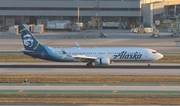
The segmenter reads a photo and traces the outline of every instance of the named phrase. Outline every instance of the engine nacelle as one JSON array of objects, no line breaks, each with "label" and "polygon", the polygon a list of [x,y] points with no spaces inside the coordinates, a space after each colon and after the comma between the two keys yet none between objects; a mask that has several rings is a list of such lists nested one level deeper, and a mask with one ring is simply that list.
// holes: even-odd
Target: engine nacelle
[{"label": "engine nacelle", "polygon": [[108,58],[99,58],[95,60],[94,64],[97,65],[109,65],[110,63],[110,59]]}]

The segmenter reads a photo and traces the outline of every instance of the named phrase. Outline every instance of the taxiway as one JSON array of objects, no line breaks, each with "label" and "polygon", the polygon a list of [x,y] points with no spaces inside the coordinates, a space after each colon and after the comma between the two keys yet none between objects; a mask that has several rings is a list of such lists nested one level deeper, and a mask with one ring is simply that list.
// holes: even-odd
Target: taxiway
[{"label": "taxiway", "polygon": [[69,75],[180,75],[180,64],[166,63],[152,63],[151,66],[147,66],[147,63],[117,63],[107,66],[94,66],[90,68],[85,66],[85,63],[56,63],[52,62],[42,63],[13,63],[10,62],[6,63],[0,63],[0,74],[50,74]]}]

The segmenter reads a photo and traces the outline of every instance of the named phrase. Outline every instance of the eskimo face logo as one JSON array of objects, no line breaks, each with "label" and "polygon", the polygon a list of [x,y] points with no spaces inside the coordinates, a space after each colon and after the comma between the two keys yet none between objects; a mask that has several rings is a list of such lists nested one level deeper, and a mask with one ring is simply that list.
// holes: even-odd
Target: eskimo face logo
[{"label": "eskimo face logo", "polygon": [[32,47],[33,46],[33,42],[34,42],[31,35],[29,34],[27,34],[23,36],[23,41],[25,46]]}]

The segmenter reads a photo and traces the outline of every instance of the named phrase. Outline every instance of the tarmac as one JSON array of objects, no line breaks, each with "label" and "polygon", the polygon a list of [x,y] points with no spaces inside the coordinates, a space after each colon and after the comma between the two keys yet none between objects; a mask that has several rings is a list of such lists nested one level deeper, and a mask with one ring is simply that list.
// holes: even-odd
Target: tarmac
[{"label": "tarmac", "polygon": [[147,63],[116,63],[106,66],[99,66],[87,67],[86,68],[85,63],[76,63],[78,62],[70,63],[61,63],[57,62],[35,63],[22,63],[16,62],[18,63],[10,62],[1,62],[0,65],[0,74],[43,74],[47,74],[66,75],[180,75],[180,70],[179,72],[180,66],[180,65],[175,63],[151,63],[151,66],[147,66]]},{"label": "tarmac", "polygon": [[[158,52],[165,53],[180,53],[179,48],[180,47],[176,46],[176,42],[175,41],[179,39],[179,37],[175,37],[169,36],[172,34],[168,32],[162,32],[160,33],[161,37],[159,38],[155,38],[149,37],[152,35],[150,34],[136,34],[127,32],[130,30],[83,30],[85,31],[77,32],[46,32],[42,34],[34,34],[37,39],[41,42],[41,44],[47,45],[53,47],[64,47],[62,48],[71,47],[75,47],[75,42],[78,42],[81,47],[145,47],[157,50]],[[21,37],[20,35],[10,35],[6,32],[1,32],[0,37],[0,51],[13,50],[15,51],[20,50],[23,46],[22,42]],[[99,36],[100,32],[102,32],[108,34],[108,38],[100,38]],[[63,36],[67,36],[64,39]],[[71,38],[67,37],[71,35]],[[86,37],[90,35],[92,37]],[[97,36],[95,38],[93,37],[92,36]],[[84,37],[79,37],[79,36],[83,36]]]}]

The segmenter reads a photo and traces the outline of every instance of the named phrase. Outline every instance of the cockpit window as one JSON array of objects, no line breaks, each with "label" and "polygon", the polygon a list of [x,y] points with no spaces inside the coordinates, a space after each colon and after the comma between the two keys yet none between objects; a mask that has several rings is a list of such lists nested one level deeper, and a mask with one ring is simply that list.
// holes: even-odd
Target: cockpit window
[{"label": "cockpit window", "polygon": [[152,53],[154,54],[158,52],[154,51]]}]

